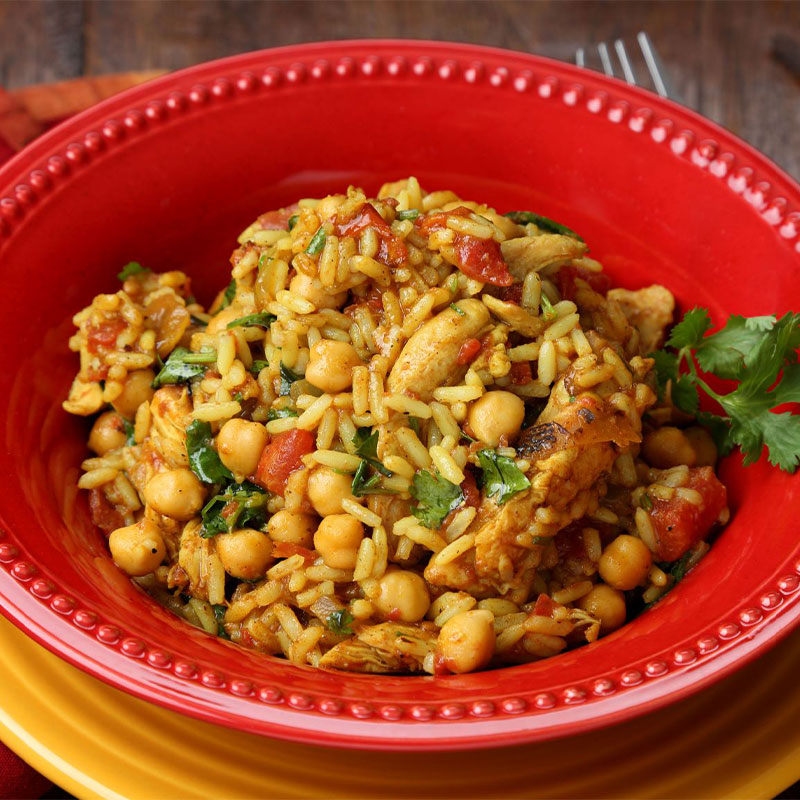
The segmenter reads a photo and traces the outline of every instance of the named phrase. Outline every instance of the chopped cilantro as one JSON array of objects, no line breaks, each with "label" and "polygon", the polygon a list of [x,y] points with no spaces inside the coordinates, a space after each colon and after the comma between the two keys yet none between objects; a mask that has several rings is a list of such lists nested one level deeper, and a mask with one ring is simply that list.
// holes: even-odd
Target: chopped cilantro
[{"label": "chopped cilantro", "polygon": [[213,438],[210,423],[195,419],[186,430],[186,447],[189,458],[189,465],[192,470],[203,482],[211,484],[224,482],[233,478],[232,474],[222,463],[213,443]]},{"label": "chopped cilantro", "polygon": [[264,490],[245,480],[242,484],[231,483],[221,492],[215,495],[209,500],[201,511],[202,525],[200,533],[203,538],[211,538],[217,534],[230,532],[237,528],[248,527],[260,529],[266,522],[266,504],[269,497]]},{"label": "chopped cilantro", "polygon": [[434,530],[439,529],[448,514],[463,502],[464,496],[460,487],[447,480],[437,473],[432,474],[424,469],[415,474],[409,490],[411,496],[418,502],[412,509],[412,514],[419,519],[424,526]]},{"label": "chopped cilantro", "polygon": [[204,374],[206,369],[206,365],[216,361],[216,351],[211,349],[194,353],[183,347],[179,347],[173,350],[154,380],[152,385],[155,389],[167,384],[175,384],[187,382]]},{"label": "chopped cilantro", "polygon": [[454,303],[450,303],[450,308],[455,311],[455,312],[461,316],[466,316],[466,312],[464,311]]},{"label": "chopped cilantro", "polygon": [[517,467],[513,459],[498,455],[496,451],[488,449],[482,449],[477,454],[482,473],[481,485],[488,497],[493,497],[498,504],[502,504],[518,493],[530,489],[530,482],[523,472]]},{"label": "chopped cilantro", "polygon": [[139,262],[131,261],[126,264],[117,276],[120,281],[124,281],[134,275],[146,273],[150,273],[151,270],[142,266]]},{"label": "chopped cilantro", "polygon": [[229,284],[224,293],[223,298],[218,310],[221,310],[227,307],[232,303],[236,293],[236,280],[232,279]]},{"label": "chopped cilantro", "polygon": [[639,504],[641,508],[650,511],[653,507],[653,502],[651,497],[645,491],[640,498]]},{"label": "chopped cilantro", "polygon": [[580,241],[584,241],[580,235],[570,228],[547,217],[532,212],[522,211],[512,211],[504,215],[517,224],[523,225],[531,223],[535,224],[539,229],[548,233],[555,233],[570,236]]},{"label": "chopped cilantro", "polygon": [[552,304],[547,296],[543,292],[540,297],[540,304],[544,318],[548,318],[554,316],[555,312]]},{"label": "chopped cilantro", "polygon": [[281,362],[279,370],[280,372],[280,377],[279,396],[286,396],[290,394],[292,384],[302,378],[302,375],[296,373],[284,364]]},{"label": "chopped cilantro", "polygon": [[125,446],[135,446],[134,431],[134,425],[129,421],[122,416],[122,421],[124,430],[126,437]]},{"label": "chopped cilantro", "polygon": [[217,635],[222,638],[230,641],[230,637],[224,627],[224,619],[226,611],[226,606],[218,604],[212,606],[217,624]]},{"label": "chopped cilantro", "polygon": [[276,409],[274,408],[270,408],[267,413],[267,420],[271,421],[285,418],[298,416],[297,411],[291,408],[285,407]]},{"label": "chopped cilantro", "polygon": [[258,375],[262,369],[268,367],[268,362],[265,360],[254,360],[249,370],[252,373]]},{"label": "chopped cilantro", "polygon": [[242,327],[259,326],[266,328],[270,327],[271,323],[277,319],[275,316],[266,312],[260,312],[241,317],[232,321],[227,324],[226,329],[230,329],[242,326]]},{"label": "chopped cilantro", "polygon": [[353,615],[346,609],[340,609],[329,614],[326,621],[328,629],[336,635],[351,635],[353,632],[351,626],[355,619]]},{"label": "chopped cilantro", "polygon": [[292,214],[288,219],[288,230],[291,231],[297,224],[299,220],[299,214]]},{"label": "chopped cilantro", "polygon": [[316,255],[323,249],[326,239],[326,234],[324,229],[321,225],[311,239],[305,251],[309,255]]},{"label": "chopped cilantro", "polygon": [[420,213],[418,209],[409,209],[407,210],[402,210],[397,212],[397,220],[414,220],[418,217]]}]

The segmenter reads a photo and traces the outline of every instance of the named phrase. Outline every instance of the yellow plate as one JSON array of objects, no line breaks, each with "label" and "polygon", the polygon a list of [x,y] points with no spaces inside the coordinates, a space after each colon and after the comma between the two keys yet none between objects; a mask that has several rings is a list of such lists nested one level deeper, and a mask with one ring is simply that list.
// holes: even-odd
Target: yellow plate
[{"label": "yellow plate", "polygon": [[0,687],[0,738],[35,768],[79,798],[122,798],[407,797],[463,798],[474,797],[709,797],[770,798],[800,777],[800,729],[795,711],[800,703],[800,634],[795,634],[753,664],[707,690],[667,709],[609,728],[559,740],[516,747],[472,752],[400,754],[335,750],[267,739],[199,722],[126,695],[73,668],[32,641],[0,617],[0,645],[5,667]]}]

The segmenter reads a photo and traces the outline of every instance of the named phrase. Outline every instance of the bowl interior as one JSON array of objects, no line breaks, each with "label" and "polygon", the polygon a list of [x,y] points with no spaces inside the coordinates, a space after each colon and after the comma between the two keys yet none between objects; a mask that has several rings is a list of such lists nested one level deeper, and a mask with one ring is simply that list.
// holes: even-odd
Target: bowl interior
[{"label": "bowl interior", "polygon": [[[634,702],[598,694],[580,713],[562,702],[564,689],[606,678],[619,687],[626,672],[649,675],[645,665],[666,663],[680,650],[697,652],[709,635],[720,653],[730,648],[718,631],[754,602],[791,571],[798,548],[793,518],[800,482],[761,463],[744,471],[737,456],[722,464],[734,518],[705,561],[656,608],[601,642],[536,664],[446,679],[347,676],[300,668],[238,648],[190,628],[146,598],[112,565],[103,536],[90,523],[85,497],[75,489],[89,425],[60,408],[78,361],[67,349],[72,316],[97,293],[117,290],[116,272],[131,259],[157,270],[180,268],[192,276],[197,297],[206,302],[229,280],[228,259],[238,233],[261,212],[302,198],[342,190],[351,182],[374,192],[382,182],[414,174],[427,189],[448,188],[506,211],[529,208],[577,228],[617,284],[633,288],[661,282],[675,293],[683,310],[703,304],[719,322],[729,313],[762,314],[784,311],[798,294],[798,255],[767,220],[727,182],[647,133],[598,113],[531,89],[519,92],[507,82],[448,80],[426,73],[338,76],[239,91],[195,101],[188,93],[194,84],[251,70],[259,77],[267,67],[286,70],[294,63],[382,53],[378,44],[252,56],[169,78],[69,123],[5,170],[6,194],[53,153],[124,112],[182,90],[186,108],[142,121],[59,174],[19,219],[11,219],[0,245],[6,390],[0,397],[2,456],[0,464],[0,517],[7,536],[37,570],[25,580],[0,572],[3,608],[22,610],[38,637],[80,663],[79,652],[91,659],[99,676],[170,705],[253,730],[284,734],[282,727],[321,728],[319,711],[301,721],[272,720],[263,685],[281,696],[323,697],[339,703],[400,704],[501,703],[508,698],[554,697],[514,729],[524,738],[558,727],[557,714],[587,720],[605,703],[611,715],[692,684],[691,674],[642,685]],[[523,56],[476,50],[485,68],[536,69],[531,81],[561,71],[590,91],[610,89],[606,81]],[[475,50],[428,46],[429,57],[474,64]],[[627,95],[632,109],[658,100],[611,84],[610,91]],[[120,629],[105,650],[97,642],[99,622]],[[86,609],[98,617],[87,635],[75,617],[75,610]],[[37,601],[34,583],[44,577],[58,590]],[[199,665],[189,684],[174,672],[180,663]],[[158,672],[140,656],[161,653],[168,667]],[[236,680],[252,686],[256,694],[239,698],[230,688]],[[120,640],[142,641],[145,650],[118,650]],[[419,736],[406,728],[394,735],[398,743]],[[57,596],[71,598],[59,620]],[[408,44],[387,50],[415,57]]]}]

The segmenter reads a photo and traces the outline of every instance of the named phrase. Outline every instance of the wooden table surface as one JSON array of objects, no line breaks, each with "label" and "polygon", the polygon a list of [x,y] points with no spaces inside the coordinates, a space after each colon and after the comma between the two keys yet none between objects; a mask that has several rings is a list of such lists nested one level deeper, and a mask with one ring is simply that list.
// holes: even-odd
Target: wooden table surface
[{"label": "wooden table surface", "polygon": [[800,179],[800,80],[769,54],[776,35],[792,36],[800,59],[800,2],[769,0],[714,2],[589,2],[582,0],[543,0],[539,2],[458,0],[304,0],[155,2],[150,0],[0,0],[0,85],[8,89],[84,76],[145,69],[176,69],[202,61],[252,49],[322,39],[385,37],[446,39],[495,45],[571,61],[578,46],[621,37],[632,42],[638,29],[649,32],[683,101],[746,139],[796,177]]}]

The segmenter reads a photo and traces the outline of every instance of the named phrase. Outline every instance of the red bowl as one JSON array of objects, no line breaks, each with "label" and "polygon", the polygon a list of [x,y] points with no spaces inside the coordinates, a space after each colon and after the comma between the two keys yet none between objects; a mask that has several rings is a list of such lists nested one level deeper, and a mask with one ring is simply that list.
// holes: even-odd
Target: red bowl
[{"label": "red bowl", "polygon": [[729,133],[682,107],[589,71],[520,53],[443,43],[373,41],[305,45],[248,54],[188,69],[124,93],[57,127],[0,170],[0,265],[6,389],[0,396],[0,566],[0,609],[11,620],[58,655],[112,685],[172,709],[248,731],[320,744],[390,749],[451,749],[525,742],[602,726],[671,703],[741,666],[787,633],[800,617],[800,548],[795,528],[800,481],[762,463],[743,470],[739,457],[728,458],[720,470],[732,498],[733,520],[702,563],[655,608],[600,642],[538,663],[471,675],[442,677],[370,677],[303,668],[244,650],[191,628],[145,597],[113,565],[76,484],[88,425],[60,410],[78,360],[66,349],[73,314],[99,292],[114,291],[119,266],[134,258],[156,269],[182,268],[194,277],[198,296],[207,299],[226,282],[235,236],[261,211],[354,182],[374,191],[383,180],[416,174],[426,188],[451,188],[505,209],[535,209],[579,229],[616,281],[630,287],[661,281],[676,293],[683,307],[706,305],[718,322],[730,313],[761,314],[784,311],[800,297],[800,187],[769,161]]}]

